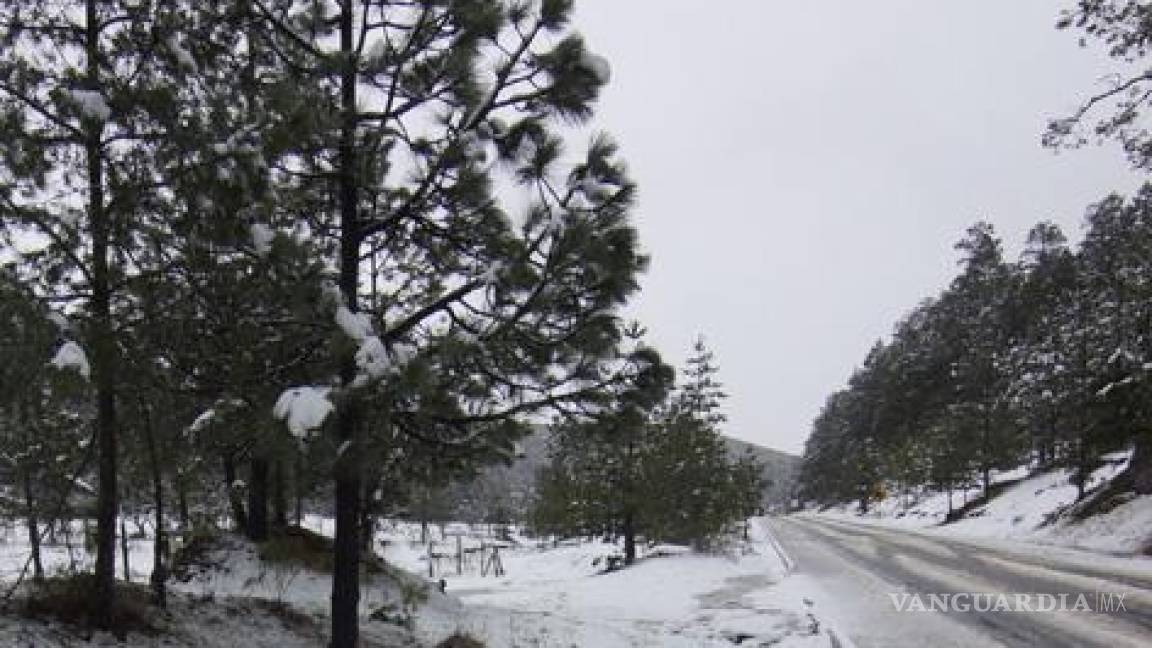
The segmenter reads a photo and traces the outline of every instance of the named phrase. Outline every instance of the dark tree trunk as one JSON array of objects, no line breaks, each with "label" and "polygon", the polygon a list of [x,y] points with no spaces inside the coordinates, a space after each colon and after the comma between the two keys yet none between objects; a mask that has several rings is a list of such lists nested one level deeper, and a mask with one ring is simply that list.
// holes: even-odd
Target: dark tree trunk
[{"label": "dark tree trunk", "polygon": [[278,459],[273,462],[272,475],[272,483],[273,487],[272,498],[273,516],[272,523],[275,528],[280,529],[287,527],[287,508],[286,477],[282,459]]},{"label": "dark tree trunk", "polygon": [[180,528],[185,535],[189,532],[191,524],[187,489],[187,485],[181,476],[176,483],[178,514],[180,518]]},{"label": "dark tree trunk", "polygon": [[129,583],[131,582],[130,565],[130,556],[128,535],[126,529],[125,517],[122,514],[119,519],[120,535],[120,544],[124,577],[124,581]]},{"label": "dark tree trunk", "polygon": [[249,539],[255,542],[262,542],[268,539],[268,483],[269,463],[267,457],[254,455],[250,461],[250,478],[248,486],[248,510],[246,534]]},{"label": "dark tree trunk", "polygon": [[372,497],[371,479],[367,479],[365,484],[361,502],[360,527],[360,533],[361,551],[364,553],[369,553],[372,547],[375,524],[375,502]]},{"label": "dark tree trunk", "polygon": [[[33,487],[32,468],[27,464],[31,459],[24,459],[24,465],[18,465],[24,493],[26,522],[29,540],[34,579],[38,581],[43,580],[44,574],[41,552],[40,531],[40,522]],[[19,401],[15,402],[16,418],[24,436],[23,442],[28,445],[31,441],[30,417],[25,403]]]},{"label": "dark tree trunk", "polygon": [[635,562],[636,554],[635,530],[634,517],[633,513],[629,510],[624,516],[622,527],[622,531],[624,542],[624,565],[631,565]]},{"label": "dark tree trunk", "polygon": [[982,448],[982,460],[981,464],[982,476],[982,496],[985,500],[989,497],[990,483],[990,473],[992,460],[991,433],[991,425],[990,414],[985,414],[983,427]]},{"label": "dark tree trunk", "polygon": [[237,530],[247,529],[247,517],[242,499],[236,485],[237,480],[234,456],[226,453],[221,456],[226,491],[228,495],[234,526]]},{"label": "dark tree trunk", "polygon": [[37,512],[37,506],[34,498],[31,474],[30,470],[26,469],[23,471],[23,482],[26,510],[26,518],[33,570],[33,578],[38,581],[44,579],[44,572],[41,554],[39,523]]},{"label": "dark tree trunk", "polygon": [[[356,648],[358,641],[359,575],[360,549],[359,517],[361,501],[361,488],[358,461],[346,451],[338,464],[336,478],[336,532],[334,552],[333,587],[331,601],[333,648]],[[349,435],[355,434],[356,419],[337,424]],[[351,413],[347,407],[339,418],[350,418]]]},{"label": "dark tree trunk", "polygon": [[[360,422],[358,407],[354,396],[341,403],[336,414],[335,433],[340,447],[335,468],[335,504],[336,522],[331,607],[332,648],[356,648],[358,641],[360,534],[359,528],[362,484],[361,465],[357,446]],[[340,49],[344,54],[341,84],[341,136],[338,154],[338,200],[340,215],[340,251],[339,286],[347,306],[352,312],[358,312],[359,271],[361,234],[358,213],[358,187],[356,149],[356,61],[353,55],[354,39],[352,1],[343,0],[339,21]],[[349,386],[356,376],[355,359],[349,355],[341,361],[341,382]]]},{"label": "dark tree trunk", "polygon": [[371,552],[373,546],[376,523],[383,511],[382,507],[384,501],[382,497],[376,497],[381,479],[379,468],[367,470],[368,474],[365,480],[364,488],[362,496],[361,533],[362,551]]},{"label": "dark tree trunk", "polygon": [[166,566],[168,545],[164,507],[163,477],[157,447],[151,412],[144,407],[144,418],[145,436],[151,469],[153,497],[155,535],[153,557],[153,568],[150,580],[155,602],[160,608],[166,608],[166,588],[167,570]]},{"label": "dark tree trunk", "polygon": [[302,527],[303,519],[303,503],[305,488],[305,481],[304,474],[305,470],[303,453],[297,449],[294,471],[294,510],[295,524]]},{"label": "dark tree trunk", "polygon": [[1138,435],[1135,441],[1133,455],[1126,472],[1131,476],[1133,489],[1137,493],[1143,495],[1152,494],[1152,435],[1146,432]]},{"label": "dark tree trunk", "polygon": [[[104,179],[102,137],[102,125],[88,118],[85,122],[85,150],[88,191],[88,215],[91,241],[92,275],[90,290],[91,321],[90,346],[93,353],[93,367],[96,405],[95,428],[98,468],[97,502],[96,507],[97,528],[92,621],[97,628],[112,629],[115,600],[115,549],[118,502],[117,466],[118,436],[115,411],[116,355],[111,316],[111,300],[112,286],[109,267],[110,223],[104,200]],[[96,0],[88,0],[85,4],[86,19],[85,23],[86,85],[93,91],[100,89],[99,42],[101,27]]]}]

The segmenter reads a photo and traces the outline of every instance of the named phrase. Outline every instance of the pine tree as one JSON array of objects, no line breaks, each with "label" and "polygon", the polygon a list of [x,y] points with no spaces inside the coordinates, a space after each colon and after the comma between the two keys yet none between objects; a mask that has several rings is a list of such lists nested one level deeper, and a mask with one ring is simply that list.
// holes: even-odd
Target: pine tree
[{"label": "pine tree", "polygon": [[[526,428],[514,422],[518,415],[593,393],[607,377],[598,374],[598,359],[608,359],[619,336],[612,311],[635,287],[634,274],[645,266],[626,218],[633,191],[609,139],[596,138],[582,161],[564,168],[562,140],[552,131],[560,122],[585,122],[601,86],[608,80],[607,63],[587,51],[580,37],[566,32],[572,2],[549,0],[537,6],[472,1],[339,3],[330,15],[327,6],[309,2],[251,3],[233,31],[267,38],[271,86],[297,86],[311,108],[291,145],[293,162],[275,170],[273,182],[285,184],[278,212],[295,214],[322,238],[326,264],[335,269],[328,303],[346,338],[333,350],[338,380],[327,393],[335,409],[327,429],[339,450],[335,467],[337,532],[333,593],[333,646],[355,645],[360,529],[364,475],[361,449],[369,443],[368,408],[387,417],[381,428],[428,438],[434,445],[461,445],[481,454],[485,447],[507,448]],[[514,226],[491,191],[501,176],[531,191],[532,203],[522,224]],[[312,386],[329,385],[328,376],[315,375]]]},{"label": "pine tree", "polygon": [[35,0],[0,4],[0,133],[6,143],[0,165],[9,181],[0,194],[0,219],[9,235],[30,231],[45,242],[31,259],[40,296],[71,298],[83,293],[83,346],[91,358],[98,469],[97,538],[93,619],[99,627],[112,627],[113,592],[118,485],[118,422],[115,403],[119,377],[115,308],[125,275],[138,270],[127,261],[137,222],[133,197],[151,180],[147,162],[156,134],[142,124],[165,84],[150,64],[154,54],[151,14],[141,3],[84,1],[60,3]]},{"label": "pine tree", "polygon": [[649,461],[657,432],[653,412],[663,401],[672,384],[674,371],[664,364],[652,349],[641,346],[629,357],[631,381],[616,385],[597,413],[585,420],[574,420],[558,426],[553,433],[550,465],[539,478],[539,500],[533,517],[538,530],[556,533],[602,534],[622,537],[624,544],[624,564],[629,565],[635,561],[637,535],[649,535],[654,530],[650,510],[653,496]]}]

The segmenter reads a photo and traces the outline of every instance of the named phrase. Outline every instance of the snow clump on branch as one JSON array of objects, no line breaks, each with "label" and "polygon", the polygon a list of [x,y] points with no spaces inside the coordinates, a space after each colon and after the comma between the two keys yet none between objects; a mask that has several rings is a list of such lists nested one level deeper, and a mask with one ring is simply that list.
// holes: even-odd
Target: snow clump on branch
[{"label": "snow clump on branch", "polygon": [[87,357],[83,349],[75,341],[67,341],[58,349],[55,355],[50,362],[52,366],[62,370],[74,370],[87,380],[90,376],[90,365]]},{"label": "snow clump on branch", "polygon": [[308,432],[320,428],[334,409],[334,405],[327,399],[330,389],[312,386],[303,386],[284,391],[278,399],[273,409],[273,415],[276,419],[285,421],[291,434],[301,439],[305,438]]}]

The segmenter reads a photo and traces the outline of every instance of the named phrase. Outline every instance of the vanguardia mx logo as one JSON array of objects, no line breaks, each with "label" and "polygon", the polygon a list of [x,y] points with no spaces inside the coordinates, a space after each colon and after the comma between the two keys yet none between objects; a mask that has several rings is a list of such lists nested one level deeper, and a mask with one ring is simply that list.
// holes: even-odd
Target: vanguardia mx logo
[{"label": "vanguardia mx logo", "polygon": [[1009,613],[1032,612],[1079,612],[1115,614],[1127,612],[1125,600],[1127,593],[1111,592],[1078,593],[999,593],[977,592],[941,593],[915,593],[901,592],[888,594],[894,609],[899,612],[1005,612]]}]

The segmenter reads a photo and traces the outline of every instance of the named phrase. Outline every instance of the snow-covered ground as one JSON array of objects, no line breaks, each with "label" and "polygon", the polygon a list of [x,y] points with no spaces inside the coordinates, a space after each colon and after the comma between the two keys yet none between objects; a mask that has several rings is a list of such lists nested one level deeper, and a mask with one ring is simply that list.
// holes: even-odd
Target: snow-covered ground
[{"label": "snow-covered ground", "polygon": [[[802,588],[789,580],[789,564],[761,519],[751,520],[749,542],[735,542],[725,553],[699,554],[677,547],[657,547],[630,568],[603,574],[604,557],[619,552],[619,547],[601,542],[572,542],[554,546],[523,541],[500,551],[505,575],[481,577],[478,572],[456,575],[450,564],[446,575],[447,591],[467,605],[451,626],[486,641],[489,646],[594,646],[608,648],[631,646],[703,647],[736,645],[833,646],[834,625],[813,600],[806,603]],[[386,534],[385,558],[414,572],[427,572],[427,559],[414,526],[398,525]],[[432,635],[449,628],[435,628],[435,616],[421,619],[420,626]]]},{"label": "snow-covered ground", "polygon": [[[956,536],[1018,540],[1124,554],[1145,552],[1152,543],[1152,496],[1135,497],[1104,513],[1081,520],[1061,515],[1076,502],[1077,490],[1071,479],[1071,470],[1059,469],[1030,476],[1025,468],[995,474],[993,481],[996,485],[1015,481],[989,502],[973,510],[962,519],[942,526],[948,511],[948,494],[936,492],[919,495],[894,494],[873,504],[867,514],[859,514],[853,504],[822,511],[822,516],[894,527],[916,529]],[[1086,486],[1089,491],[1103,486],[1126,468],[1131,455],[1130,451],[1105,455],[1103,465],[1092,474]],[[952,507],[957,508],[981,495],[978,487],[965,492],[952,492]]]},{"label": "snow-covered ground", "polygon": [[[594,646],[604,648],[632,646],[707,647],[768,644],[788,648],[850,644],[836,634],[833,607],[822,607],[821,596],[804,578],[790,575],[792,565],[762,519],[750,520],[748,540],[732,541],[726,550],[704,554],[673,546],[653,547],[631,568],[605,573],[606,557],[620,552],[619,546],[599,541],[538,542],[513,533],[499,552],[504,575],[480,575],[476,552],[457,576],[454,556],[456,536],[443,537],[441,528],[432,527],[433,553],[448,554],[434,564],[435,576],[428,578],[428,545],[420,542],[420,526],[402,522],[384,524],[376,536],[377,545],[394,572],[365,577],[362,592],[363,633],[370,645],[400,645],[413,639],[430,646],[456,632],[468,633],[492,647]],[[260,631],[268,638],[243,645],[290,647],[312,645],[325,630],[331,580],[327,575],[300,568],[277,567],[260,560],[253,544],[230,537],[186,580],[173,582],[175,612],[165,622],[173,646],[228,646],[231,639]],[[0,646],[68,646],[76,637],[56,627],[0,615]],[[20,572],[27,557],[27,539],[21,527],[9,527],[0,543],[0,579],[10,581]],[[417,589],[428,593],[416,608],[414,636],[389,623],[367,618],[382,607],[403,608],[406,596]],[[89,564],[84,547],[47,546],[44,559],[49,573]],[[146,583],[151,567],[151,541],[143,539],[129,543],[133,582]],[[470,549],[494,542],[486,528],[451,525],[447,531],[462,533],[461,546]],[[310,516],[304,525],[330,536],[332,520]],[[287,609],[305,621],[289,623],[277,612]],[[438,579],[445,579],[447,595],[438,593]]]}]

